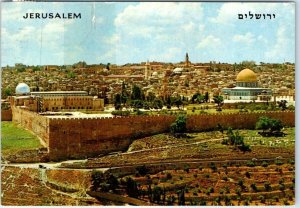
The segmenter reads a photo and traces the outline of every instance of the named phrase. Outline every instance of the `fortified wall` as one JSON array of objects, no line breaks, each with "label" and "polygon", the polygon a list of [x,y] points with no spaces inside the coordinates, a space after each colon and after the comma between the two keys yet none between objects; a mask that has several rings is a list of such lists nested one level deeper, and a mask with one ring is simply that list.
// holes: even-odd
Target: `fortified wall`
[{"label": "fortified wall", "polygon": [[[34,132],[46,142],[49,152],[49,156],[50,160],[61,160],[69,158],[82,158],[118,151],[126,150],[133,140],[146,136],[167,132],[171,124],[176,120],[175,116],[168,115],[152,116],[136,116],[108,118],[48,118],[35,113],[16,108],[13,108],[13,121],[20,123],[26,128]],[[287,126],[295,126],[295,112],[291,111],[282,112],[278,111],[276,112],[246,113],[227,113],[205,114],[189,116],[187,120],[187,128],[189,132],[213,130],[219,123],[224,129],[231,127],[234,129],[242,129],[244,128],[251,129],[255,128],[255,124],[260,116],[267,116],[273,118],[279,119]]]},{"label": "fortified wall", "polygon": [[269,111],[271,112],[239,113],[229,113],[207,114],[195,115],[188,117],[187,124],[187,129],[191,132],[195,132],[211,130],[215,129],[219,123],[225,130],[229,127],[236,129],[254,129],[257,121],[260,117],[265,116],[272,118],[281,120],[284,125],[289,126],[295,126],[295,111],[287,111],[283,112],[279,111]]},{"label": "fortified wall", "polygon": [[12,121],[21,124],[22,126],[36,134],[37,136],[43,140],[47,147],[48,145],[49,147],[49,119],[36,113],[31,111],[25,110],[12,106]]},{"label": "fortified wall", "polygon": [[167,132],[171,124],[175,121],[176,117],[172,116],[133,116],[131,117],[101,118],[93,118],[85,119],[81,118],[65,119],[51,119],[49,129],[50,134],[49,137],[51,138],[49,142],[50,158],[53,159],[68,157],[69,158],[76,158],[86,156],[94,156],[99,154],[117,151],[126,150],[134,139],[159,133]]},{"label": "fortified wall", "polygon": [[1,121],[12,121],[12,110],[10,109],[6,110],[2,110],[1,108]]}]

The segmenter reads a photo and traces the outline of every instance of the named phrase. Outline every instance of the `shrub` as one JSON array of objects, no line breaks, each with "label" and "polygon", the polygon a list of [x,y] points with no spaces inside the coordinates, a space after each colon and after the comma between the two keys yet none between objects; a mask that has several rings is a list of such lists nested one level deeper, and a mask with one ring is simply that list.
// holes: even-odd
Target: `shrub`
[{"label": "shrub", "polygon": [[235,191],[235,193],[239,196],[241,196],[241,191],[238,187]]},{"label": "shrub", "polygon": [[167,173],[166,177],[168,180],[172,179],[172,174],[171,173]]},{"label": "shrub", "polygon": [[248,161],[246,165],[249,167],[255,167],[256,165],[254,161]]},{"label": "shrub", "polygon": [[275,164],[279,166],[284,164],[283,163],[281,160],[280,160],[275,160]]},{"label": "shrub", "polygon": [[224,145],[228,145],[228,139],[224,138],[221,143],[222,144]]},{"label": "shrub", "polygon": [[267,192],[270,191],[271,191],[271,187],[270,182],[265,182],[264,185],[264,187]]},{"label": "shrub", "polygon": [[256,192],[258,191],[257,187],[255,183],[252,183],[250,186],[253,191]]},{"label": "shrub", "polygon": [[279,180],[279,184],[283,184],[285,180],[282,178],[280,179]]},{"label": "shrub", "polygon": [[190,168],[189,165],[186,164],[184,167],[184,171],[187,173],[189,173]]},{"label": "shrub", "polygon": [[119,116],[129,116],[130,115],[130,111],[115,110],[111,112],[112,115]]},{"label": "shrub", "polygon": [[224,199],[225,205],[227,206],[232,204],[231,201],[231,197],[230,197],[226,195],[225,194]]},{"label": "shrub", "polygon": [[261,195],[257,198],[259,199],[261,203],[265,203],[265,201],[266,201],[264,196]]},{"label": "shrub", "polygon": [[207,202],[203,199],[201,199],[199,203],[200,206],[206,206]]},{"label": "shrub", "polygon": [[228,194],[230,193],[230,188],[228,186],[225,186],[224,190],[225,188],[225,193]]},{"label": "shrub", "polygon": [[249,201],[247,200],[245,200],[243,204],[246,206],[250,205],[249,204]]},{"label": "shrub", "polygon": [[274,196],[273,199],[277,202],[279,202],[279,197],[278,196]]},{"label": "shrub", "polygon": [[137,167],[136,168],[136,169],[139,173],[141,176],[146,176],[144,175],[148,174],[149,170],[145,165]]},{"label": "shrub", "polygon": [[168,180],[168,179],[164,177],[165,178],[161,178],[160,181],[161,182],[167,182]]},{"label": "shrub", "polygon": [[280,184],[279,186],[279,190],[282,191],[286,190],[285,189],[285,185],[284,184]]},{"label": "shrub", "polygon": [[171,124],[170,129],[171,133],[174,134],[178,133],[182,133],[186,132],[186,120],[187,120],[185,115],[181,115],[177,116],[177,117],[175,122]]},{"label": "shrub", "polygon": [[263,167],[268,167],[269,164],[267,163],[269,162],[263,161],[261,165]]},{"label": "shrub", "polygon": [[218,204],[220,204],[221,200],[220,197],[216,197],[218,198],[215,198],[215,202]]},{"label": "shrub", "polygon": [[238,184],[242,189],[244,185],[244,182],[241,178],[238,182]]},{"label": "shrub", "polygon": [[249,178],[250,178],[250,173],[247,171],[245,174],[246,177]]},{"label": "shrub", "polygon": [[211,162],[213,163],[210,163],[210,167],[213,171],[214,172],[218,171],[217,170],[217,168],[215,164],[216,163]]}]

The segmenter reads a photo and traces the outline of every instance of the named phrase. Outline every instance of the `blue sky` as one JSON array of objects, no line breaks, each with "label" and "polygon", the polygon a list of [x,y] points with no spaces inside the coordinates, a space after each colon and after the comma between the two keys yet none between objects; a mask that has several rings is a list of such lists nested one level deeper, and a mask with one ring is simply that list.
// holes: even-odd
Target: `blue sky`
[{"label": "blue sky", "polygon": [[[171,3],[103,3],[79,2],[27,3],[14,2],[2,4],[1,21],[1,66],[12,65],[16,63],[22,63],[28,65],[40,65],[50,64],[65,65],[84,60],[89,64],[108,63],[124,64],[129,63],[138,63],[148,60],[153,61],[172,62],[176,63],[183,60],[187,51],[192,62],[207,62],[212,61],[232,63],[248,60],[259,62],[281,63],[285,61],[295,62],[295,3],[289,3]],[[61,19],[37,19],[25,20],[21,17],[28,12],[68,12],[81,13],[82,19],[65,20]],[[258,14],[276,14],[276,19],[238,19],[238,13],[250,13]]]}]

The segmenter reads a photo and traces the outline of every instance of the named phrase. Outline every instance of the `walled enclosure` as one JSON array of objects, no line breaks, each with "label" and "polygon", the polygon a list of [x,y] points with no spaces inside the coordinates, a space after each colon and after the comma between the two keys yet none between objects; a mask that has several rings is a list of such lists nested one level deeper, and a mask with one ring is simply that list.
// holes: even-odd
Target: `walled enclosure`
[{"label": "walled enclosure", "polygon": [[[44,117],[35,113],[16,108],[13,108],[13,121],[20,123],[26,128],[34,132],[45,141],[48,147],[50,160],[61,160],[69,158],[81,158],[118,151],[126,150],[134,139],[165,132],[169,130],[170,125],[176,120],[175,116],[166,115],[156,116],[136,116],[126,117],[104,118],[50,118]],[[189,132],[205,131],[214,129],[219,123],[224,129],[231,127],[234,129],[253,129],[259,117],[264,116],[279,119],[287,126],[295,126],[295,112],[292,111],[278,112],[248,113],[226,113],[206,114],[189,116],[187,120],[187,128]]]}]

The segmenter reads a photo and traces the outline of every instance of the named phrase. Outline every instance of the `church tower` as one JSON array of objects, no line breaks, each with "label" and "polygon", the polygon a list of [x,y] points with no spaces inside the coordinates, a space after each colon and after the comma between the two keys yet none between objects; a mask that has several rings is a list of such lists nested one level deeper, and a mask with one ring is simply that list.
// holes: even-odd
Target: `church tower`
[{"label": "church tower", "polygon": [[150,66],[149,59],[146,63],[145,68],[145,73],[144,77],[145,75],[145,80],[148,80],[149,78],[149,74]]},{"label": "church tower", "polygon": [[185,60],[185,67],[189,67],[189,62],[190,64],[189,60],[189,57],[188,53],[186,53]]}]

